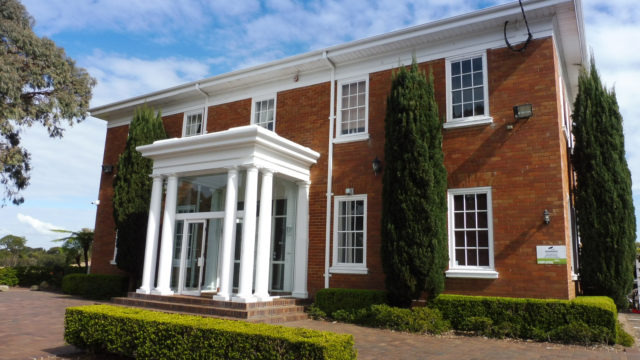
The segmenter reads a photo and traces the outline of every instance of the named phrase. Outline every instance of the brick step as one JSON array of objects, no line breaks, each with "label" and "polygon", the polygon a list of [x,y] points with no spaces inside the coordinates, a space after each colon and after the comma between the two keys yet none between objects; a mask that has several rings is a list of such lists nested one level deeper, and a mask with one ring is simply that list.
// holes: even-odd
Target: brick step
[{"label": "brick step", "polygon": [[267,302],[241,303],[235,302],[214,300],[210,297],[177,295],[167,296],[148,294],[141,294],[133,292],[129,292],[128,298],[132,298],[146,300],[195,305],[210,306],[235,309],[246,310],[257,308],[272,307],[282,307],[296,305],[304,305],[307,303],[306,299],[280,298],[277,298]]}]

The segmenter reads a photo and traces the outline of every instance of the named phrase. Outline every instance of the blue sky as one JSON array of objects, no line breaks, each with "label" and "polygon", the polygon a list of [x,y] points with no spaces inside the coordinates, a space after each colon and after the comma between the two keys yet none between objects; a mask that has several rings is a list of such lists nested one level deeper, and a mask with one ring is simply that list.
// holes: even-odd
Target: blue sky
[{"label": "blue sky", "polygon": [[[98,80],[91,105],[96,106],[214,75],[301,53],[507,2],[500,0],[487,1],[453,0],[358,0],[350,1],[324,0],[319,1],[203,0],[184,1],[166,0],[91,0],[22,0],[36,22],[35,33],[51,38]],[[90,203],[97,198],[106,126],[103,121],[91,118],[68,129],[62,140],[48,138],[41,128],[30,128],[23,135],[23,142],[32,154],[31,186],[23,193],[27,201],[19,207],[8,205],[0,210],[0,236],[11,234],[27,237],[27,246],[48,248],[57,245],[50,241],[60,236],[49,229],[78,230],[85,227],[94,228],[96,207]],[[627,157],[633,178],[634,199],[637,218],[640,212],[640,110],[638,106],[640,77],[640,54],[635,47],[640,31],[640,8],[635,0],[583,0],[588,45],[593,52],[602,77],[609,87],[615,86],[621,111],[624,117]]]}]

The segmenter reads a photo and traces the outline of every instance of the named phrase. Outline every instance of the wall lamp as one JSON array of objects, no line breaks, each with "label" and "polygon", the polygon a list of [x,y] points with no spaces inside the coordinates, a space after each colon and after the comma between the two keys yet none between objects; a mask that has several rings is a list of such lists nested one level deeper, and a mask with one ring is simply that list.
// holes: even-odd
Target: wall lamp
[{"label": "wall lamp", "polygon": [[521,104],[521,105],[517,105],[513,107],[514,116],[516,120],[525,119],[530,118],[533,114],[532,104]]},{"label": "wall lamp", "polygon": [[372,161],[372,165],[374,173],[375,177],[376,176],[381,172],[382,172],[382,164],[381,160],[379,160],[377,156],[376,156],[374,160]]},{"label": "wall lamp", "polygon": [[106,165],[102,165],[102,169],[103,173],[108,174],[112,173],[114,169],[114,166],[110,164],[104,164]]},{"label": "wall lamp", "polygon": [[543,215],[544,223],[548,225],[550,222],[550,214],[548,210],[546,208],[543,213]]}]

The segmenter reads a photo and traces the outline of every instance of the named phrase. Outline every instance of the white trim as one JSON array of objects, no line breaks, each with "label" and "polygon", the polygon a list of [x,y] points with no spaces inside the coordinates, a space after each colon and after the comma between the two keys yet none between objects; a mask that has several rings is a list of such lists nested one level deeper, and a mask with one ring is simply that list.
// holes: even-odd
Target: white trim
[{"label": "white trim", "polygon": [[[352,195],[334,196],[333,243],[333,256],[332,265],[330,269],[330,273],[355,274],[368,274],[367,263],[367,194],[360,194],[358,195]],[[338,236],[338,228],[339,206],[340,202],[344,202],[347,201],[363,201],[364,205],[363,218],[363,261],[361,264],[345,263],[340,263],[337,261],[338,257],[338,244],[337,240]]]},{"label": "white trim", "polygon": [[[471,188],[465,188],[449,189],[447,193],[448,201],[448,236],[449,258],[449,268],[446,272],[447,277],[485,278],[497,278],[498,274],[495,270],[494,255],[493,228],[492,191],[492,187],[475,187]],[[455,258],[454,214],[454,195],[464,195],[466,194],[486,194],[487,198],[487,219],[488,237],[489,259],[489,266],[460,266],[456,265]]]},{"label": "white trim", "polygon": [[[485,49],[481,51],[452,56],[445,58],[446,99],[446,123],[444,124],[444,128],[448,128],[468,126],[487,124],[493,122],[493,120],[490,115],[489,100],[489,90],[487,58],[487,53]],[[453,119],[452,115],[452,99],[451,68],[451,63],[469,59],[478,58],[476,57],[481,57],[482,61],[484,114],[468,117]]]},{"label": "white trim", "polygon": [[[188,137],[202,135],[206,133],[206,126],[205,113],[204,109],[201,107],[197,109],[190,111],[185,111],[183,114],[182,133],[181,137]],[[187,120],[189,116],[196,115],[197,115],[200,114],[202,123],[201,124],[201,132],[198,134],[192,134],[187,136],[186,133]]]},{"label": "white trim", "polygon": [[[369,103],[369,74],[338,80],[337,88],[338,92],[337,97],[337,117],[335,137],[334,142],[340,138],[339,142],[343,142],[358,141],[368,139],[368,125],[369,121],[368,117]],[[365,81],[365,104],[364,127],[364,132],[361,132],[349,134],[342,134],[342,111],[343,107],[342,100],[342,86],[348,84],[361,82]]]},{"label": "white trim", "polygon": [[338,144],[345,143],[361,141],[369,140],[370,137],[368,133],[359,133],[357,134],[345,135],[335,138],[332,140],[334,144]]},{"label": "white trim", "polygon": [[464,270],[457,269],[453,270],[449,270],[445,271],[446,278],[464,278],[485,279],[497,279],[499,274],[496,270]]},{"label": "white trim", "polygon": [[252,97],[251,102],[251,114],[250,123],[255,125],[262,126],[262,125],[256,123],[255,115],[255,111],[256,103],[261,101],[272,100],[274,101],[274,105],[273,112],[274,110],[273,121],[273,128],[271,131],[276,132],[277,108],[277,92],[273,92],[275,93]]}]

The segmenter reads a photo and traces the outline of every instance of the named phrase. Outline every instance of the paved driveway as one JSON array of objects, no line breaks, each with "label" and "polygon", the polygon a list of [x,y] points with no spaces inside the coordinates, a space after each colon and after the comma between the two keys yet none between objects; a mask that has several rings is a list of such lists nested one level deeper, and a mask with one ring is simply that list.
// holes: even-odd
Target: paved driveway
[{"label": "paved driveway", "polygon": [[[292,326],[354,334],[359,354],[359,359],[562,359],[640,359],[640,351],[637,345],[633,348],[624,350],[610,347],[587,348],[579,346],[568,346],[553,344],[454,336],[425,336],[359,327],[354,325],[306,320],[287,324]],[[77,353],[77,349],[63,342],[63,327],[64,309],[69,306],[92,304],[96,302],[49,292],[34,292],[24,289],[12,289],[7,292],[0,292],[0,359],[47,359],[59,357],[71,358],[94,359]],[[623,314],[629,329],[636,336],[640,336],[640,314]]]}]

